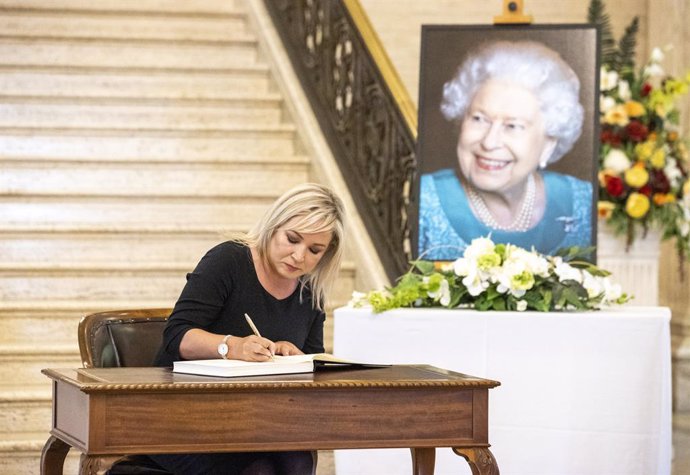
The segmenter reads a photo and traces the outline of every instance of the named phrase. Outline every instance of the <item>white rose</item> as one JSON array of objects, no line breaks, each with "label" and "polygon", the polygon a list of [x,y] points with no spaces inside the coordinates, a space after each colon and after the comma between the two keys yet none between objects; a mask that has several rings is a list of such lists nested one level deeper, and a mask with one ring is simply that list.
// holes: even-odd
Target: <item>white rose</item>
[{"label": "white rose", "polygon": [[625,101],[627,101],[631,99],[631,92],[630,87],[628,82],[624,80],[619,81],[618,90],[618,94],[621,99]]},{"label": "white rose", "polygon": [[622,289],[620,285],[612,283],[609,277],[605,277],[602,279],[602,283],[604,290],[604,300],[607,302],[613,302],[619,299],[622,295]]},{"label": "white rose", "polygon": [[643,73],[644,77],[655,78],[659,78],[664,77],[665,73],[663,69],[660,65],[656,64],[650,64],[644,68]]},{"label": "white rose", "polygon": [[493,253],[495,248],[495,244],[488,238],[483,237],[479,238],[473,239],[471,243],[465,250],[463,257],[473,260],[475,260],[481,256],[486,254]]},{"label": "white rose", "polygon": [[469,275],[463,278],[462,282],[465,286],[470,294],[475,297],[481,294],[489,286],[488,282],[483,282],[475,273],[474,277]]},{"label": "white rose", "polygon": [[663,52],[659,47],[655,47],[652,51],[651,56],[651,62],[654,63],[659,63],[663,61],[665,57],[665,56]]},{"label": "white rose", "polygon": [[559,278],[559,282],[563,282],[567,280],[572,280],[582,284],[582,274],[580,270],[576,268],[565,262],[561,262],[555,266],[554,271]]},{"label": "white rose", "polygon": [[668,160],[666,165],[664,168],[664,173],[667,177],[672,187],[677,187],[683,179],[683,175],[673,160]]},{"label": "white rose", "polygon": [[617,173],[621,173],[630,168],[631,164],[630,160],[624,152],[619,149],[613,148],[608,153],[604,159],[604,168],[609,169]]},{"label": "white rose", "polygon": [[607,91],[612,89],[617,86],[618,80],[618,73],[615,71],[606,71],[603,67],[600,71],[600,87],[602,91]]},{"label": "white rose", "polygon": [[600,278],[593,275],[587,271],[582,270],[583,278],[583,286],[587,292],[589,297],[593,298],[599,295],[604,291],[603,284]]},{"label": "white rose", "polygon": [[470,263],[468,259],[463,258],[459,258],[453,263],[453,267],[454,273],[458,276],[467,276],[470,272],[473,266]]},{"label": "white rose", "polygon": [[547,277],[549,273],[549,265],[547,260],[536,252],[531,252],[524,249],[513,246],[507,246],[508,251],[507,263],[512,263],[516,261],[521,261],[521,268],[528,271],[532,274],[544,277]]},{"label": "white rose", "polygon": [[603,115],[604,114],[613,108],[616,104],[616,103],[615,99],[609,96],[603,96],[603,94],[600,98],[600,111]]}]

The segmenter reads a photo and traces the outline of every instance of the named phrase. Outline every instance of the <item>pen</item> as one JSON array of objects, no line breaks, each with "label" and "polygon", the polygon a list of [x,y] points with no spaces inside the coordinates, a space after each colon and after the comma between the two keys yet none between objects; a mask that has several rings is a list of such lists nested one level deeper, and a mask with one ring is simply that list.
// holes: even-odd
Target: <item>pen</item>
[{"label": "pen", "polygon": [[[244,315],[247,322],[251,328],[255,336],[260,337],[258,338],[263,338],[251,318],[246,312]],[[272,361],[273,360],[273,356],[271,356]]]}]

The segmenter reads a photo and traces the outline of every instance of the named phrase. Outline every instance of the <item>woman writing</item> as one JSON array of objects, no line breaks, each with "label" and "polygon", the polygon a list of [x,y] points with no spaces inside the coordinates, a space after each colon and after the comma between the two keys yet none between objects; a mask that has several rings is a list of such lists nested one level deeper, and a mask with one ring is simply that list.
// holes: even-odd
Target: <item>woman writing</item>
[{"label": "woman writing", "polygon": [[[166,326],[163,342],[156,361],[159,366],[171,366],[175,360],[221,358],[254,361],[267,361],[275,354],[288,355],[323,352],[324,301],[340,265],[342,250],[344,212],[342,202],[327,188],[314,184],[305,184],[289,191],[279,198],[246,236],[220,244],[209,251],[187,277],[187,282]],[[313,473],[315,466],[311,452],[277,452],[273,453],[221,453],[176,455],[172,454],[150,455],[154,461],[171,472],[188,475],[195,474],[290,474],[299,475]],[[244,317],[247,312],[261,332],[262,337],[254,336]]]},{"label": "woman writing", "polygon": [[584,110],[579,102],[579,80],[571,68],[556,52],[537,42],[510,42],[500,41],[485,46],[465,60],[452,80],[445,84],[441,109],[446,119],[459,121],[456,167],[421,176],[418,251],[427,260],[451,260],[460,256],[465,246],[474,238],[491,234],[494,242],[510,243],[547,254],[553,254],[560,248],[574,245],[587,246],[591,243],[592,184],[573,177],[543,170],[570,150],[581,134]]}]

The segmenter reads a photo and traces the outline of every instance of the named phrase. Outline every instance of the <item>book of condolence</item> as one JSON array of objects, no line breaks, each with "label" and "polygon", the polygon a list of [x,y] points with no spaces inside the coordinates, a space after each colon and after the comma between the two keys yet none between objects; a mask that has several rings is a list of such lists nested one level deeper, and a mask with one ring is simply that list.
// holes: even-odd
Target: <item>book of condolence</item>
[{"label": "book of condolence", "polygon": [[353,369],[360,368],[376,368],[385,367],[391,365],[362,363],[342,359],[326,353],[316,354],[282,356],[276,355],[272,361],[260,362],[251,362],[239,360],[222,359],[176,361],[173,365],[173,372],[209,376],[232,377],[315,372],[318,368],[336,368],[336,367]]}]

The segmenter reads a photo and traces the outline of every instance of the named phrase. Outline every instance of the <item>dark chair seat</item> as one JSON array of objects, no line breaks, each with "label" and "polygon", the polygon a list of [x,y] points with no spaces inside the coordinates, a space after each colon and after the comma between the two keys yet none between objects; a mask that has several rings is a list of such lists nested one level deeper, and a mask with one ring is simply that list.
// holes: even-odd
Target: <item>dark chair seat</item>
[{"label": "dark chair seat", "polygon": [[[163,332],[171,309],[147,309],[145,310],[130,310],[94,313],[83,317],[79,323],[78,336],[81,359],[84,368],[101,367],[145,367],[152,366],[158,349],[161,345]],[[129,455],[115,463],[108,472],[109,475],[173,475],[161,467],[144,455]]]}]

